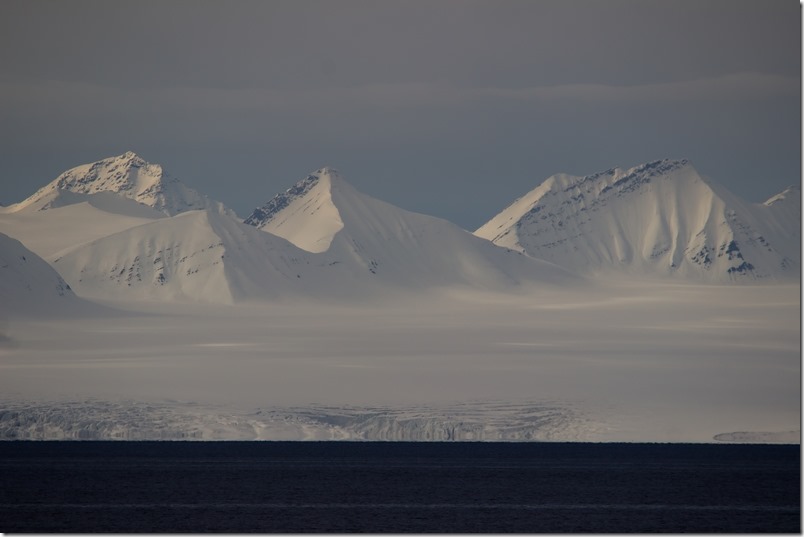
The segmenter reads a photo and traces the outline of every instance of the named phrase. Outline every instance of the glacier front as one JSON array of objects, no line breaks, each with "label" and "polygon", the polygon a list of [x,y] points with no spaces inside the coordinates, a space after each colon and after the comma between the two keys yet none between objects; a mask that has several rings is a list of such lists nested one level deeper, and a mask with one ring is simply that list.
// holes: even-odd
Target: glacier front
[{"label": "glacier front", "polygon": [[0,438],[55,438],[344,439],[650,441],[697,442],[797,436],[800,428],[800,301],[797,285],[713,286],[676,284],[612,283],[606,286],[548,290],[516,295],[454,289],[382,304],[286,303],[235,306],[140,303],[117,316],[58,318],[8,318],[0,324],[0,387],[3,413],[0,417]]}]

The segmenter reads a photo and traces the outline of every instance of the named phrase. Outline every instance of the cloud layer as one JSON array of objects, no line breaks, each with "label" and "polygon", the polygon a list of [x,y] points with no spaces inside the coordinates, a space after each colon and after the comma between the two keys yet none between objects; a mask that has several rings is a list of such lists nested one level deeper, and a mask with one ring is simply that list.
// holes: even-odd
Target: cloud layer
[{"label": "cloud layer", "polygon": [[0,139],[5,153],[0,166],[0,203],[16,202],[69,167],[131,149],[165,165],[182,179],[246,213],[256,194],[268,197],[322,164],[334,165],[371,194],[410,209],[438,214],[467,227],[476,225],[546,177],[559,171],[580,174],[667,157],[688,157],[702,170],[751,200],[764,199],[798,179],[800,154],[800,12],[795,4],[749,1],[703,2],[643,0],[507,2],[282,2],[138,2],[134,5],[80,0],[67,4],[38,1],[5,1],[0,19]]}]

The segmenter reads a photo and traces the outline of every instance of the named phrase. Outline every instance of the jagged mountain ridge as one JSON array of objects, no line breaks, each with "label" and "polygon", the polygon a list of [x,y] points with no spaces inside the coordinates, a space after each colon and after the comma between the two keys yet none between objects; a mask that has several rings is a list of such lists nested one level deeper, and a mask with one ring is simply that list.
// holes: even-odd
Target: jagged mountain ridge
[{"label": "jagged mountain ridge", "polygon": [[[673,276],[698,281],[750,281],[798,275],[800,244],[800,188],[792,187],[761,204],[745,204],[721,187],[701,178],[686,161],[658,161],[627,170],[615,169],[585,177],[556,174],[483,226],[497,230],[496,235],[480,238],[445,220],[407,211],[358,192],[332,168],[321,168],[253,212],[243,225],[220,203],[211,201],[205,211],[183,210],[171,217],[133,200],[132,193],[159,175],[132,152],[112,159],[117,167],[86,165],[77,192],[60,188],[81,175],[73,169],[20,204],[0,210],[0,230],[14,236],[15,230],[31,239],[80,296],[103,299],[194,300],[228,303],[289,297],[337,298],[367,296],[392,288],[406,292],[458,285],[495,290],[512,290],[523,284],[552,285],[579,284],[573,270],[588,275],[621,273],[633,276]],[[154,193],[160,189],[145,189],[155,207],[167,208]],[[126,159],[137,165],[127,168]]]},{"label": "jagged mountain ridge", "polygon": [[343,182],[336,170],[325,166],[295,184],[285,192],[276,195],[263,205],[255,209],[244,222],[264,231],[283,237],[305,250],[312,252],[322,252],[328,249],[335,234],[344,227],[339,212],[332,199],[332,184]]},{"label": "jagged mountain ridge", "polygon": [[[466,285],[472,287],[503,289],[523,283],[576,280],[559,268],[495,246],[441,219],[410,213],[358,193],[333,170],[325,168],[290,189],[284,198],[278,196],[262,217],[265,223],[286,225],[275,235],[243,223],[217,202],[205,210],[183,211],[169,217],[133,200],[129,195],[137,189],[122,186],[131,173],[120,158],[115,166],[100,166],[108,180],[96,180],[103,174],[86,172],[98,166],[88,165],[79,193],[63,189],[65,182],[53,183],[10,211],[0,212],[0,228],[17,232],[33,242],[81,297],[103,300],[193,301],[223,303],[290,298],[336,299],[378,297],[397,292],[423,291],[437,286]],[[281,210],[299,205],[308,208],[295,215]],[[345,226],[340,213],[348,214],[349,234],[338,232]],[[292,228],[291,236],[302,248],[280,236]],[[146,173],[152,179],[158,174]]]},{"label": "jagged mountain ridge", "polygon": [[150,207],[166,215],[171,216],[188,211],[209,208],[230,211],[219,202],[213,200],[193,189],[188,187],[176,178],[171,176],[158,164],[149,163],[133,152],[129,151],[121,155],[78,166],[63,173],[24,201],[6,208],[5,211],[13,212],[25,210],[45,210],[87,200],[87,195],[110,192]]},{"label": "jagged mountain ridge", "polygon": [[645,164],[626,170],[617,168],[583,177],[560,174],[552,176],[476,230],[475,235],[586,275],[674,278],[713,282],[734,282],[797,277],[799,271],[800,241],[800,196],[794,187],[762,204],[746,204],[721,186],[701,177],[688,161],[666,159]]},{"label": "jagged mountain ridge", "polygon": [[309,252],[328,254],[334,263],[341,263],[386,284],[423,287],[463,284],[488,288],[498,288],[532,282],[551,283],[578,281],[573,276],[552,264],[528,258],[509,249],[497,247],[445,220],[404,210],[361,193],[349,184],[336,170],[327,167],[317,170],[254,211],[245,222],[266,232],[280,236]]}]

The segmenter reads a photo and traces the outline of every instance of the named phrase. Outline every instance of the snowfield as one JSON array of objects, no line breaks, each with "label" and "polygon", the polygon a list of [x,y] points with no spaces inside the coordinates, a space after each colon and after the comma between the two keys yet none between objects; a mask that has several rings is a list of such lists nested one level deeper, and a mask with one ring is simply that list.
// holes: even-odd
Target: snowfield
[{"label": "snowfield", "polygon": [[3,400],[0,431],[1,438],[389,439],[635,441],[713,442],[790,440],[800,435],[800,302],[798,285],[724,286],[631,283],[514,294],[477,292],[460,289],[396,299],[386,303],[342,305],[311,303],[224,306],[141,303],[120,318],[10,319],[0,326],[0,392]]},{"label": "snowfield", "polygon": [[162,168],[130,152],[66,171],[23,202],[0,209],[0,438],[153,439],[569,440],[573,441],[798,442],[800,436],[801,366],[800,295],[801,191],[796,185],[758,205],[744,203],[682,161],[662,161],[580,177],[555,175],[515,202],[473,234],[445,220],[400,209],[359,192],[332,168],[321,168],[260,206],[243,222],[228,208],[170,177]]}]

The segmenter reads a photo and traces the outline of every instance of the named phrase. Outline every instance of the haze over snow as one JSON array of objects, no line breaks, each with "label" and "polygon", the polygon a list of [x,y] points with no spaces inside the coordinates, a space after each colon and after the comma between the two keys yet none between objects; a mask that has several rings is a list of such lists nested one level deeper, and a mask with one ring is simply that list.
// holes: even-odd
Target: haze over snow
[{"label": "haze over snow", "polygon": [[441,218],[409,212],[359,192],[332,168],[321,168],[254,210],[244,222],[219,203],[170,179],[159,166],[128,153],[71,169],[21,203],[0,209],[0,391],[4,396],[0,436],[39,438],[490,439],[504,440],[795,441],[800,435],[800,189],[792,187],[759,204],[747,204],[696,172],[689,162],[667,160],[580,177],[553,175],[473,234]]}]

